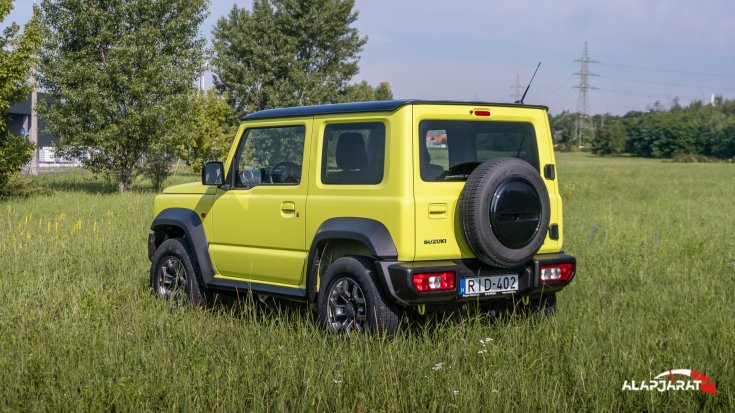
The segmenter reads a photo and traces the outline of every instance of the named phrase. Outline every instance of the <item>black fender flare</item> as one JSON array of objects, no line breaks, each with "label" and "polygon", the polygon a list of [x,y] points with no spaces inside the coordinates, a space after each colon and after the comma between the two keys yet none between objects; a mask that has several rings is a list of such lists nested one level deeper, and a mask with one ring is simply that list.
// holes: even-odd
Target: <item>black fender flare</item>
[{"label": "black fender flare", "polygon": [[156,216],[151,225],[151,230],[156,231],[165,230],[166,227],[175,227],[181,229],[185,234],[191,249],[197,260],[204,284],[208,284],[214,278],[214,271],[208,250],[208,243],[201,219],[195,211],[184,208],[169,208],[163,210]]},{"label": "black fender flare", "polygon": [[[339,217],[325,220],[316,232],[311,244],[307,260],[306,286],[307,298],[310,302],[315,302],[317,293],[318,261],[318,248],[321,242],[333,239],[344,239],[357,241],[365,245],[369,250],[371,254],[379,259],[395,260],[398,256],[397,249],[388,229],[379,221],[367,218],[351,217]],[[387,282],[381,275],[382,288],[387,291]]]}]

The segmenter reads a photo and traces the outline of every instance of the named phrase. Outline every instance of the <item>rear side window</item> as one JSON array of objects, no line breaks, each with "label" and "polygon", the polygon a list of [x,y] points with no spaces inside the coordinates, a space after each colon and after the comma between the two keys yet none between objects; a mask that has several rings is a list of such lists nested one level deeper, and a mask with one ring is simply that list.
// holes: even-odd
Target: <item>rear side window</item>
[{"label": "rear side window", "polygon": [[539,171],[539,165],[535,131],[532,123],[524,122],[455,121],[445,120],[424,120],[419,123],[419,134],[420,170],[422,180],[428,182],[463,181],[473,172],[476,167],[487,160],[505,157],[512,157],[524,160]]},{"label": "rear side window", "polygon": [[383,177],[385,154],[385,127],[383,123],[377,122],[341,124],[329,125],[325,128],[322,161],[321,181],[325,184],[362,184],[369,185],[382,183]]}]

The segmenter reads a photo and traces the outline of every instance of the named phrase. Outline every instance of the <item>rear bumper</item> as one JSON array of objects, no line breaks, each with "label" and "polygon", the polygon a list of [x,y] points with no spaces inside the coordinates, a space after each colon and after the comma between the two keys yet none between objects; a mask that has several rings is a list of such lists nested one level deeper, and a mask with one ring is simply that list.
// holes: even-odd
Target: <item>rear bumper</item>
[{"label": "rear bumper", "polygon": [[[576,274],[576,260],[573,256],[562,253],[536,255],[529,263],[513,268],[498,268],[488,266],[475,259],[469,260],[455,260],[412,262],[380,261],[376,263],[382,280],[385,293],[398,304],[404,307],[419,304],[444,304],[454,302],[501,299],[517,296],[533,296],[560,291],[571,282]],[[459,296],[459,278],[483,276],[503,275],[514,274],[518,275],[518,290],[510,293],[497,293],[489,295],[466,297]],[[412,280],[413,274],[428,272],[455,272],[455,290],[436,292],[418,292],[413,285]],[[540,282],[540,266],[570,263],[575,265],[575,272],[568,280],[553,282]]]}]

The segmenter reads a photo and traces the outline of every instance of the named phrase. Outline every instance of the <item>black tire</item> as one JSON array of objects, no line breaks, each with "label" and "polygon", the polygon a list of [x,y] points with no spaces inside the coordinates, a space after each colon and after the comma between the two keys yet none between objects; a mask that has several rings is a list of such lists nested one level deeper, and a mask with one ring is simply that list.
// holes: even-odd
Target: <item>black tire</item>
[{"label": "black tire", "polygon": [[[393,336],[398,329],[400,318],[400,310],[385,298],[379,286],[374,263],[371,259],[359,256],[347,256],[334,261],[327,269],[321,280],[318,301],[317,311],[320,325],[329,331],[337,334],[368,331],[374,335],[380,335]],[[345,292],[340,290],[346,286],[350,288]],[[337,310],[341,307],[341,314]]]},{"label": "black tire", "polygon": [[467,243],[477,258],[488,265],[508,268],[527,262],[541,247],[548,231],[550,215],[550,206],[548,193],[546,187],[537,170],[527,162],[514,158],[501,158],[485,162],[477,167],[467,180],[459,201],[459,210],[461,227]]},{"label": "black tire", "polygon": [[156,250],[152,258],[152,263],[150,271],[150,285],[155,296],[171,301],[172,306],[178,307],[188,303],[198,306],[208,304],[208,295],[201,283],[201,275],[197,261],[191,252],[187,242],[181,238],[165,240]]}]

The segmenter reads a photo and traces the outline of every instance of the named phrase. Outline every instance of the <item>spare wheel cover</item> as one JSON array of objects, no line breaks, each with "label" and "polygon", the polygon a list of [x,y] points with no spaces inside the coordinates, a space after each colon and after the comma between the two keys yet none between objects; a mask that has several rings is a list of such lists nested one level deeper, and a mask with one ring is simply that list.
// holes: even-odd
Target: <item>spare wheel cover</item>
[{"label": "spare wheel cover", "polygon": [[527,162],[516,158],[500,158],[487,161],[476,168],[467,180],[459,201],[460,222],[466,241],[477,258],[489,265],[503,267],[511,267],[525,263],[538,252],[546,237],[550,215],[550,204],[546,187],[537,170]]}]

